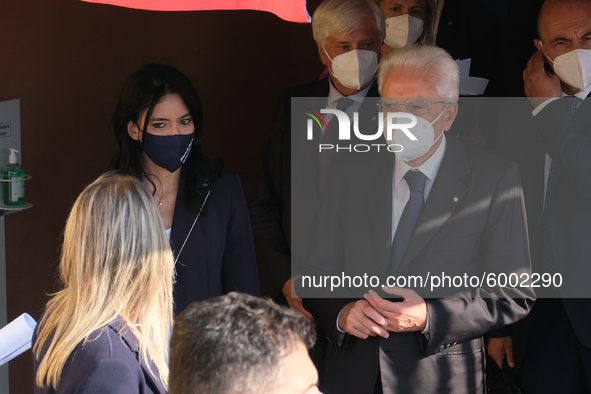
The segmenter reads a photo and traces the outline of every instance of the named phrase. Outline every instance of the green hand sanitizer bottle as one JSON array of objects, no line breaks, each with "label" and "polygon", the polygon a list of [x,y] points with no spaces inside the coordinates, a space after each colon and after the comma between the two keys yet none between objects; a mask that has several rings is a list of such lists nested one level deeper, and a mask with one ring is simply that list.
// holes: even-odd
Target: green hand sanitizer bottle
[{"label": "green hand sanitizer bottle", "polygon": [[6,206],[15,206],[24,205],[25,201],[24,179],[25,173],[22,167],[17,162],[17,158],[16,153],[20,151],[14,149],[9,149],[11,152],[9,156],[9,164],[3,169],[2,178],[6,180],[10,180],[10,182],[2,182],[3,190],[3,201]]}]

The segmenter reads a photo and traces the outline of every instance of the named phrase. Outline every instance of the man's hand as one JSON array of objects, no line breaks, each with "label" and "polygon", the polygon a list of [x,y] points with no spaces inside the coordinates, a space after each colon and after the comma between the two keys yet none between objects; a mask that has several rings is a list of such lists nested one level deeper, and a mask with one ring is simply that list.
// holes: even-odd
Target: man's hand
[{"label": "man's hand", "polygon": [[509,337],[490,338],[488,344],[488,351],[489,355],[493,358],[499,368],[502,369],[504,357],[506,356],[509,367],[514,368],[514,363],[513,352],[512,337],[508,336]]},{"label": "man's hand", "polygon": [[385,287],[384,285],[383,289],[386,293],[403,297],[403,302],[394,302],[381,298],[375,291],[371,290],[364,297],[372,307],[387,319],[387,326],[384,327],[389,331],[399,332],[418,331],[424,331],[427,320],[427,306],[424,300],[413,290],[397,287]]},{"label": "man's hand", "polygon": [[526,68],[523,73],[524,85],[525,93],[534,107],[535,108],[551,97],[561,97],[561,88],[560,79],[553,73],[547,72],[544,67],[544,56],[542,52],[538,50],[529,60]]},{"label": "man's hand", "polygon": [[282,291],[291,309],[297,310],[303,314],[307,318],[311,320],[313,319],[312,315],[306,310],[304,308],[302,303],[302,299],[297,297],[295,291],[292,287],[292,280],[296,280],[302,275],[299,275],[289,279],[283,286]]},{"label": "man's hand", "polygon": [[379,313],[365,300],[360,300],[347,304],[342,310],[338,319],[338,324],[341,329],[348,333],[361,339],[365,339],[369,336],[373,336],[378,335],[387,339],[389,334],[385,328],[387,323],[386,318]]}]

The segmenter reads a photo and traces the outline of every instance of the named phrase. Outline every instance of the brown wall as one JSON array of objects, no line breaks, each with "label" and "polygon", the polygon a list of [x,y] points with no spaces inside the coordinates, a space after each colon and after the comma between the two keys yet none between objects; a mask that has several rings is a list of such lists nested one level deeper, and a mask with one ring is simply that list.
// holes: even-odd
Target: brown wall
[{"label": "brown wall", "polygon": [[[264,139],[280,93],[286,87],[317,79],[322,68],[312,38],[310,25],[286,22],[269,13],[254,11],[218,11],[169,13],[142,11],[86,3],[75,0],[5,0],[0,2],[0,101],[21,98],[22,165],[34,178],[26,183],[26,198],[35,205],[32,209],[6,217],[6,240],[8,311],[9,321],[26,311],[38,320],[49,292],[55,291],[61,234],[69,208],[83,187],[103,171],[113,152],[114,140],[109,129],[109,121],[119,89],[128,75],[140,66],[149,62],[164,62],[180,69],[195,83],[204,105],[204,149],[208,154],[221,156],[227,167],[241,175],[247,199],[252,197]],[[32,364],[30,351],[10,362],[10,394],[32,393]],[[310,14],[320,1],[311,1],[308,6]]]}]

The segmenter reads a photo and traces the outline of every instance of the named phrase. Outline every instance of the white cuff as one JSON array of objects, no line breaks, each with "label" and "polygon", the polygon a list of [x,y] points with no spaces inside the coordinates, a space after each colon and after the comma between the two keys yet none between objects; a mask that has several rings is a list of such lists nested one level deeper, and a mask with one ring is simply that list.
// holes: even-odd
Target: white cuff
[{"label": "white cuff", "polygon": [[427,319],[425,329],[420,333],[423,334],[426,338],[428,341],[429,337],[429,331],[430,322],[429,315],[427,312]]},{"label": "white cuff", "polygon": [[339,318],[341,313],[342,313],[342,309],[338,314],[336,322],[336,327],[337,331],[344,334],[345,333],[346,333],[345,331],[341,329],[338,323]]}]

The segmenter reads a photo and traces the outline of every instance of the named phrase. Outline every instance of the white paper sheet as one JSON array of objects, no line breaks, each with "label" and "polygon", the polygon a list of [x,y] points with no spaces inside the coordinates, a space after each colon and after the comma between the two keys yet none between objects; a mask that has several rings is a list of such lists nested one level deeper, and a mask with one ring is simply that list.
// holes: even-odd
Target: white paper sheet
[{"label": "white paper sheet", "polygon": [[460,80],[459,91],[461,95],[468,96],[475,96],[484,94],[484,92],[488,84],[489,80],[484,78],[472,77],[466,77],[460,76]]},{"label": "white paper sheet", "polygon": [[471,58],[461,60],[459,59],[455,60],[459,68],[459,75],[463,77],[466,77],[470,75],[471,59]]},{"label": "white paper sheet", "polygon": [[467,96],[474,96],[483,94],[489,81],[488,79],[470,76],[471,58],[466,59],[455,59],[457,66],[458,64],[460,79],[460,85],[459,87],[460,95]]},{"label": "white paper sheet", "polygon": [[37,324],[33,318],[26,312],[0,330],[0,365],[4,364],[31,348],[34,330]]}]

